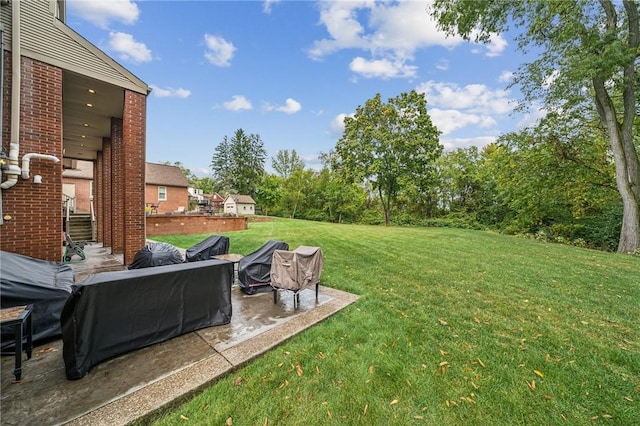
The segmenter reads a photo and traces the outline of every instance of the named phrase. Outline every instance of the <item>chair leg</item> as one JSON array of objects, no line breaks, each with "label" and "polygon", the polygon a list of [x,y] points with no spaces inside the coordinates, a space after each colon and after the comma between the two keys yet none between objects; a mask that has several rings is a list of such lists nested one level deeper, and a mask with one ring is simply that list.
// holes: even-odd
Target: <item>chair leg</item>
[{"label": "chair leg", "polygon": [[273,295],[273,300],[274,304],[277,304],[277,296],[278,290],[275,288],[272,289]]}]

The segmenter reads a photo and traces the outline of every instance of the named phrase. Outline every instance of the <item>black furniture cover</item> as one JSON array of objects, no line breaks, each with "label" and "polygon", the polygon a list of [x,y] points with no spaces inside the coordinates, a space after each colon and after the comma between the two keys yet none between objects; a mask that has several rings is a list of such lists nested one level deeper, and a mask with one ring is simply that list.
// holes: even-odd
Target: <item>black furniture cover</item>
[{"label": "black furniture cover", "polygon": [[167,243],[149,243],[136,253],[132,262],[128,269],[138,269],[150,267],[183,263],[184,261],[180,252],[175,246]]},{"label": "black furniture cover", "polygon": [[205,261],[97,274],[74,286],[73,292],[62,312],[63,359],[67,378],[71,380],[84,377],[93,366],[107,359],[205,327],[230,323],[232,313],[231,290],[234,269],[232,262],[220,260]]},{"label": "black furniture cover", "polygon": [[229,238],[221,235],[213,235],[191,247],[186,250],[185,257],[185,262],[191,262],[211,259],[214,255],[227,254],[229,250]]},{"label": "black furniture cover", "polygon": [[286,242],[275,240],[270,240],[257,250],[247,255],[240,260],[238,264],[238,285],[245,293],[251,295],[256,293],[260,287],[269,286],[271,280],[270,276],[272,257],[275,250],[288,250],[289,246]]},{"label": "black furniture cover", "polygon": [[[74,273],[70,266],[62,263],[42,260],[0,250],[0,294],[1,308],[33,304],[32,318],[33,334],[34,343],[53,339],[61,335],[60,317],[63,307],[72,290],[75,279]],[[1,337],[1,352],[11,351],[14,347],[15,343],[14,333],[8,329],[3,329]]]}]

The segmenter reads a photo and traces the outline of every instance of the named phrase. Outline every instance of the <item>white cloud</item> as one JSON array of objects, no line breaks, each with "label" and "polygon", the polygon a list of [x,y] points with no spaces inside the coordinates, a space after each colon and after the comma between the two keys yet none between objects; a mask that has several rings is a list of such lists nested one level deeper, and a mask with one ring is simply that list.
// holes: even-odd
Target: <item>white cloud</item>
[{"label": "white cloud", "polygon": [[478,136],[480,137],[466,138],[449,138],[441,139],[440,142],[443,146],[446,151],[450,151],[454,150],[458,148],[468,148],[472,146],[476,146],[480,149],[496,141],[497,137],[495,136]]},{"label": "white cloud", "polygon": [[291,98],[287,98],[284,106],[277,107],[276,110],[288,114],[292,114],[296,113],[300,111],[302,107],[301,104],[297,101]]},{"label": "white cloud", "polygon": [[498,123],[493,118],[489,116],[467,113],[458,110],[450,109],[445,110],[436,108],[431,108],[428,112],[433,124],[441,131],[444,136],[454,131],[471,125],[475,125],[481,128],[489,128],[494,126]]},{"label": "white cloud", "polygon": [[251,110],[253,108],[251,103],[246,97],[239,95],[233,95],[231,101],[224,102],[223,105],[225,109],[233,111]]},{"label": "white cloud", "polygon": [[[351,64],[351,69],[356,73],[360,68],[353,65],[371,65],[365,68],[365,77],[389,78],[389,72],[368,72],[372,66],[391,65],[403,71],[397,73],[396,77],[410,78],[415,76],[417,67],[405,65],[414,59],[414,55],[417,50],[434,46],[439,46],[451,49],[466,42],[459,36],[448,36],[442,31],[438,30],[436,24],[427,11],[427,2],[409,1],[389,1],[356,0],[352,1],[334,1],[318,2],[320,11],[320,23],[327,29],[328,37],[315,41],[307,51],[308,56],[317,61],[328,55],[344,49],[356,49],[369,52],[371,59],[355,58]],[[494,35],[489,43],[480,50],[491,57],[500,55],[508,44],[501,35]],[[437,67],[441,69],[447,69],[449,64],[439,63]]]},{"label": "white cloud", "polygon": [[486,86],[482,84],[470,84],[462,87],[455,83],[451,83],[428,81],[419,85],[416,90],[425,94],[428,104],[445,109],[461,109],[469,112],[487,115],[502,114],[506,114],[513,111],[512,100],[509,96],[509,91],[503,90],[491,90]]},{"label": "white cloud", "polygon": [[161,97],[162,98],[166,97],[175,98],[187,98],[191,95],[191,91],[186,89],[180,88],[176,89],[172,88],[161,88],[154,85],[149,85],[152,89],[152,93],[157,97]]},{"label": "white cloud", "polygon": [[560,73],[560,71],[556,69],[551,72],[551,74],[546,77],[543,83],[543,88],[547,89],[551,87],[554,84]]},{"label": "white cloud", "polygon": [[267,14],[270,14],[272,9],[272,6],[280,2],[280,0],[265,0],[263,3],[263,12]]},{"label": "white cloud", "polygon": [[265,102],[264,109],[267,111],[276,111],[283,112],[290,115],[299,112],[302,108],[301,104],[297,101],[291,98],[287,98],[284,105],[280,106],[275,106]]},{"label": "white cloud", "polygon": [[226,67],[230,66],[230,63],[236,50],[235,46],[230,42],[226,41],[223,37],[216,36],[208,34],[204,35],[207,50],[205,52],[204,56],[210,63],[217,66]]},{"label": "white cloud", "polygon": [[[307,53],[314,59],[320,59],[324,56],[340,50],[354,48],[367,50],[375,54],[387,53],[394,57],[408,59],[413,57],[413,52],[418,48],[437,45],[451,47],[461,43],[462,39],[458,37],[448,37],[436,28],[435,23],[428,14],[424,3],[411,1],[401,2],[375,2],[366,1],[334,2],[320,2],[320,23],[326,27],[329,37],[315,42]],[[360,22],[361,16],[365,16],[364,22]]]},{"label": "white cloud", "polygon": [[508,43],[502,36],[498,34],[493,34],[490,41],[486,46],[487,49],[486,56],[491,57],[496,57],[501,55],[506,48]]},{"label": "white cloud", "polygon": [[536,125],[540,119],[544,118],[547,114],[548,110],[544,108],[538,103],[535,103],[529,107],[527,112],[519,122],[518,122],[516,126],[519,130],[527,127],[532,127]]},{"label": "white cloud", "polygon": [[503,83],[507,83],[512,81],[514,74],[512,71],[503,71],[500,75],[498,79],[499,82]]},{"label": "white cloud", "polygon": [[354,114],[347,114],[341,113],[336,116],[330,123],[330,127],[331,131],[334,135],[340,136],[343,134],[345,126],[344,121],[344,119],[348,116],[353,118]]},{"label": "white cloud", "polygon": [[111,21],[115,21],[130,25],[135,23],[138,19],[140,11],[136,3],[130,0],[91,1],[83,0],[67,0],[66,4],[70,12],[76,14],[97,26],[106,29]]},{"label": "white cloud", "polygon": [[436,63],[435,68],[442,71],[445,71],[449,69],[449,60],[443,59],[441,59]]},{"label": "white cloud", "polygon": [[136,63],[148,62],[152,60],[152,55],[151,50],[148,49],[144,43],[135,41],[132,35],[120,32],[111,32],[110,35],[109,46],[113,51],[117,52],[120,58],[127,61],[132,61]]},{"label": "white cloud", "polygon": [[393,62],[387,59],[371,60],[367,60],[361,57],[355,57],[349,65],[350,70],[355,73],[361,75],[366,78],[380,78],[385,79],[394,78],[415,77],[417,67],[413,66],[407,65],[402,61],[397,61]]}]

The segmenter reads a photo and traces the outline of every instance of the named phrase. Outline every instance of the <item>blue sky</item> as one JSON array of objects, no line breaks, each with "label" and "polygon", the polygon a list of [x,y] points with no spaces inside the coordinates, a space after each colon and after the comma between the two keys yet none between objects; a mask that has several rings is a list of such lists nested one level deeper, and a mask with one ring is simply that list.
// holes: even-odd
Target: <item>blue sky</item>
[{"label": "blue sky", "polygon": [[147,162],[179,161],[198,176],[207,176],[215,148],[225,136],[231,137],[238,128],[260,135],[268,155],[265,167],[271,171],[271,159],[280,150],[296,150],[308,167],[319,169],[318,155],[334,147],[342,132],[342,119],[379,92],[385,100],[413,89],[426,93],[429,116],[442,133],[441,142],[446,149],[473,146],[483,147],[501,134],[531,122],[537,117],[512,113],[520,94],[507,86],[522,60],[508,34],[494,37],[488,46],[469,43],[437,31],[427,12],[428,1],[203,1],[67,0],[67,24],[154,88],[147,102]]}]

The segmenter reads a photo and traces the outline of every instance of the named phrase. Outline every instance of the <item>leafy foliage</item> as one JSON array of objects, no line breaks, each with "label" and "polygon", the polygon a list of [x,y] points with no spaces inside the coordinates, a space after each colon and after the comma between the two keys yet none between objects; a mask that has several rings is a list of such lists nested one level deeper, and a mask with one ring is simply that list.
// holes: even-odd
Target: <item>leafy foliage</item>
[{"label": "leafy foliage", "polygon": [[288,150],[279,150],[275,158],[273,158],[271,163],[273,168],[279,176],[286,180],[297,170],[304,168],[304,164],[303,160],[299,157],[295,149],[293,149],[290,154]]},{"label": "leafy foliage", "polygon": [[332,166],[348,181],[359,183],[369,182],[379,197],[385,216],[385,224],[390,224],[391,208],[395,201],[398,193],[408,181],[425,182],[433,171],[433,162],[440,155],[442,148],[438,141],[439,132],[432,123],[427,111],[424,95],[412,91],[389,99],[387,104],[383,103],[379,94],[357,108],[354,117],[345,117],[345,129],[331,156]]},{"label": "leafy foliage", "polygon": [[231,138],[224,137],[220,144],[216,148],[211,164],[212,175],[220,184],[223,190],[227,192],[249,195],[255,195],[258,183],[265,172],[264,165],[266,158],[266,151],[263,143],[258,134],[246,134],[242,129],[238,129]]},{"label": "leafy foliage", "polygon": [[541,100],[547,109],[559,115],[568,122],[581,114],[589,117],[598,116],[602,125],[607,131],[607,137],[615,167],[615,182],[623,204],[622,225],[618,248],[619,252],[632,252],[640,248],[640,163],[637,146],[637,122],[638,89],[637,68],[640,55],[640,4],[631,0],[621,2],[578,0],[555,1],[541,0],[527,2],[444,0],[435,0],[431,8],[432,15],[437,19],[439,27],[451,34],[458,34],[466,38],[488,43],[493,35],[505,31],[512,25],[522,30],[517,37],[519,49],[525,52],[531,47],[541,48],[541,52],[535,60],[521,65],[513,84],[519,84],[527,102]]}]

